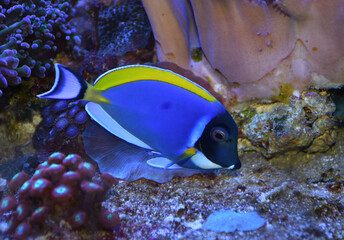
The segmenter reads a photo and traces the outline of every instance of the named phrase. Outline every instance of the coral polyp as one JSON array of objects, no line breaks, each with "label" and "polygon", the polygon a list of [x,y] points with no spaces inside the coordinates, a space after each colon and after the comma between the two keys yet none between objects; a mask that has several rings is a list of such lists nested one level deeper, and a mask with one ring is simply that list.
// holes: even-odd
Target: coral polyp
[{"label": "coral polyp", "polygon": [[99,215],[99,221],[103,228],[110,230],[114,229],[119,224],[120,220],[120,219],[117,213],[116,212],[114,213],[107,210],[102,210]]},{"label": "coral polyp", "polygon": [[86,224],[88,220],[87,213],[83,211],[80,211],[74,214],[73,215],[70,220],[70,223],[73,228],[78,228],[85,225]]},{"label": "coral polyp", "polygon": [[53,200],[57,202],[57,203],[61,203],[66,202],[72,199],[73,195],[73,191],[72,188],[66,185],[59,185],[53,189],[52,194]]},{"label": "coral polyp", "polygon": [[16,199],[12,196],[8,196],[4,198],[3,198],[0,203],[0,213],[4,213],[10,211],[14,209],[16,205]]},{"label": "coral polyp", "polygon": [[29,236],[31,232],[31,228],[30,224],[29,224],[25,222],[22,223],[17,227],[15,231],[14,236],[17,239],[25,239]]},{"label": "coral polyp", "polygon": [[65,132],[65,133],[67,137],[67,138],[72,139],[76,137],[79,133],[79,130],[77,126],[73,124],[69,126],[68,126]]},{"label": "coral polyp", "polygon": [[37,128],[34,137],[34,145],[37,150],[50,153],[54,151],[59,150],[69,153],[76,151],[73,149],[79,149],[79,154],[82,154],[82,143],[79,138],[79,137],[83,132],[89,122],[89,117],[85,109],[85,102],[81,101],[72,102],[62,100],[64,101],[58,101],[42,110],[42,121]]},{"label": "coral polyp", "polygon": [[[84,161],[79,155],[71,154],[67,156],[58,152],[53,154],[37,167],[36,172],[33,176],[22,184],[18,191],[14,188],[10,190],[9,195],[3,198],[0,203],[0,213],[4,215],[0,219],[7,221],[7,227],[5,231],[8,236],[13,236],[18,239],[25,239],[29,236],[34,236],[42,232],[42,224],[45,223],[47,228],[55,228],[61,220],[66,220],[72,228],[80,228],[90,226],[97,226],[97,222],[106,229],[112,231],[120,222],[117,213],[101,209],[101,200],[106,192],[117,180],[108,176],[108,174],[102,175],[96,174],[93,165]],[[11,180],[10,184],[15,186],[19,183],[18,179],[22,179],[21,182],[25,179],[23,173],[20,173]],[[76,159],[80,167],[77,171],[74,164],[70,164]],[[105,222],[104,218],[104,210],[106,213]],[[92,220],[88,221],[90,216],[92,216]]]}]

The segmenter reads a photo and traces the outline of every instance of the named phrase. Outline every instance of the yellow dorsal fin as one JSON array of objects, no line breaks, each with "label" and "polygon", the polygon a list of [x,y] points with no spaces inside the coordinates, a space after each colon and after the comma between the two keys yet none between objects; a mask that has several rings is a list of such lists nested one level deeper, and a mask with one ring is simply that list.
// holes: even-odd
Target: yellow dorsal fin
[{"label": "yellow dorsal fin", "polygon": [[212,96],[209,92],[182,76],[171,71],[150,66],[138,65],[131,65],[111,70],[101,75],[97,80],[94,86],[98,90],[103,91],[112,87],[113,87],[128,83],[143,80],[148,80],[159,81],[175,85],[182,88],[194,93],[199,96],[211,102],[216,101],[216,98]]}]

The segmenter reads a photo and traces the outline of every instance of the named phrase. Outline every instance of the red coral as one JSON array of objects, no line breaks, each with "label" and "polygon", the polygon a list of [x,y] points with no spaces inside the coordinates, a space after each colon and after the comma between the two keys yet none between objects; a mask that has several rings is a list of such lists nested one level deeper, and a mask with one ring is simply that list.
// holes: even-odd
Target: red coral
[{"label": "red coral", "polygon": [[6,219],[9,219],[6,233],[13,234],[15,238],[21,239],[25,239],[39,229],[34,227],[41,222],[42,225],[49,216],[53,216],[67,219],[72,228],[78,228],[95,222],[88,221],[88,216],[93,215],[99,216],[99,223],[105,229],[111,230],[119,224],[119,218],[117,214],[103,210],[99,211],[100,203],[111,185],[117,183],[117,180],[107,174],[96,175],[95,167],[91,164],[84,161],[79,155],[71,154],[67,156],[61,153],[52,153],[48,159],[37,167],[35,172],[30,179],[26,173],[22,172],[13,177],[10,183],[10,192],[18,191],[18,200],[12,195],[3,198],[0,203],[0,214],[6,213]]},{"label": "red coral", "polygon": [[29,179],[30,178],[28,174],[26,172],[22,171],[18,173],[12,178],[12,179],[9,184],[9,187],[12,192],[16,191],[19,187],[23,185],[23,183]]},{"label": "red coral", "polygon": [[6,197],[5,197],[1,200],[0,205],[0,213],[4,213],[8,212],[12,210],[16,207],[16,200],[14,196],[8,196]]},{"label": "red coral", "polygon": [[112,231],[114,230],[114,228],[118,226],[120,222],[120,219],[117,213],[109,212],[111,211],[105,210],[104,209],[100,212],[99,217],[99,221],[102,227],[105,229]]}]

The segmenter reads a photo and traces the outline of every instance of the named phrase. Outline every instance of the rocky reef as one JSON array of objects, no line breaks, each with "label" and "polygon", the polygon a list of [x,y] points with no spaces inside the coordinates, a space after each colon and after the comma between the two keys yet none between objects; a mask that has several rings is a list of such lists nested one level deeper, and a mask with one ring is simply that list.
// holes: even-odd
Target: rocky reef
[{"label": "rocky reef", "polygon": [[334,114],[336,107],[326,91],[309,90],[303,92],[298,96],[292,96],[287,99],[287,102],[277,102],[252,104],[248,107],[234,114],[242,133],[239,143],[239,148],[243,151],[250,151],[254,150],[261,153],[267,157],[271,157],[277,154],[282,154],[288,151],[304,151],[312,153],[317,152],[326,152],[336,141],[337,129]]},{"label": "rocky reef", "polygon": [[[54,238],[64,233],[58,233],[60,222],[64,221],[73,229],[83,228],[93,225],[92,229],[96,229],[96,218],[100,228],[112,231],[118,226],[120,220],[117,213],[102,209],[100,205],[104,198],[106,192],[116,181],[113,177],[107,174],[96,175],[95,167],[91,164],[84,161],[79,155],[71,154],[67,156],[61,153],[56,152],[38,166],[34,174],[30,177],[26,172],[22,171],[15,175],[9,183],[7,196],[3,197],[0,203],[1,225],[1,232],[18,239],[25,239],[30,236],[38,236],[43,234],[47,231],[53,233],[54,231]],[[44,229],[40,228],[43,224]]]}]

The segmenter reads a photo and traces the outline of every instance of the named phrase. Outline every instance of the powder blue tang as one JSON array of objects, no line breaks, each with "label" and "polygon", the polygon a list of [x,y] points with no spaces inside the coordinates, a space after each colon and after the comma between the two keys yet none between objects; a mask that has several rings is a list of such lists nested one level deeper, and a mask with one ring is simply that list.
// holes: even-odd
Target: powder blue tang
[{"label": "powder blue tang", "polygon": [[87,101],[86,110],[94,121],[87,128],[83,136],[85,147],[87,154],[97,162],[102,172],[107,172],[118,178],[129,180],[136,180],[140,178],[150,179],[159,182],[165,182],[176,176],[183,177],[222,168],[229,169],[240,168],[241,164],[237,152],[237,141],[238,129],[233,119],[221,103],[206,90],[188,79],[171,71],[150,66],[142,65],[134,65],[113,69],[100,76],[93,86],[84,81],[79,75],[72,70],[60,64],[55,64],[56,76],[54,85],[51,90],[38,96],[42,98],[61,99],[82,99]]}]

